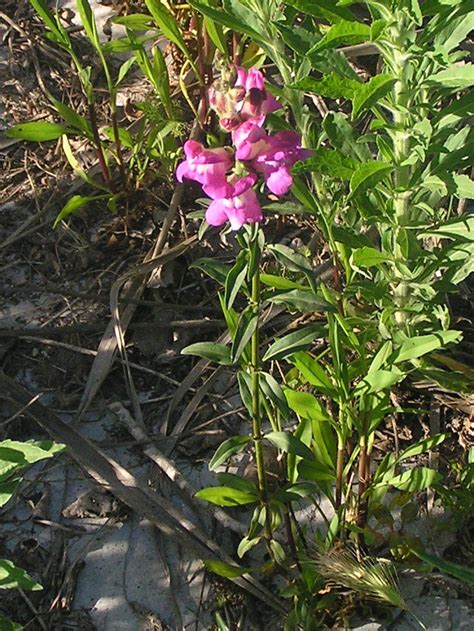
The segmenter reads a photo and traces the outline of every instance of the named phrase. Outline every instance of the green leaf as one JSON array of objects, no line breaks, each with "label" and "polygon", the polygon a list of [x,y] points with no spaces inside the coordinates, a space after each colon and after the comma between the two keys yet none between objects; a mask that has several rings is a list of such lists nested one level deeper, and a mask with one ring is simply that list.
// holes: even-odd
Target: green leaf
[{"label": "green leaf", "polygon": [[329,29],[329,30],[317,44],[309,51],[308,55],[330,48],[335,48],[343,44],[348,45],[352,45],[369,41],[371,33],[370,27],[359,22],[342,20]]},{"label": "green leaf", "polygon": [[0,443],[0,459],[4,461],[8,461],[17,463],[23,466],[28,464],[32,464],[41,460],[52,457],[65,449],[64,445],[49,440],[41,441],[18,441],[7,439]]},{"label": "green leaf", "polygon": [[73,109],[55,98],[50,94],[49,97],[59,115],[72,127],[81,132],[89,138],[93,138],[92,129],[90,123],[87,119],[79,114]]},{"label": "green leaf", "polygon": [[366,143],[361,142],[356,131],[348,121],[346,115],[340,112],[329,112],[323,120],[323,128],[333,146],[343,154],[359,161],[365,161],[370,160],[371,152]]},{"label": "green leaf", "polygon": [[284,391],[289,407],[301,417],[324,422],[331,422],[332,420],[329,414],[318,399],[313,395],[307,392],[302,392],[285,387]]},{"label": "green leaf", "polygon": [[389,484],[402,491],[407,492],[418,492],[430,487],[442,479],[442,475],[435,470],[425,467],[416,467],[405,472],[388,480]]},{"label": "green leaf", "polygon": [[280,276],[269,274],[260,274],[260,279],[263,284],[270,287],[277,289],[287,290],[288,289],[300,289],[304,290],[305,286],[301,284],[286,278]]},{"label": "green leaf", "polygon": [[[4,506],[13,496],[17,489],[20,482],[20,480],[10,480],[6,481],[0,481],[0,507]],[[18,467],[16,465],[11,468],[14,469]]]},{"label": "green leaf", "polygon": [[300,478],[311,480],[316,482],[325,481],[331,481],[335,479],[335,474],[334,469],[318,461],[314,461],[302,460],[298,465],[298,471]]},{"label": "green leaf", "polygon": [[108,195],[103,198],[107,198],[110,194],[107,188],[101,184],[97,182],[88,175],[73,153],[72,148],[67,135],[62,135],[62,145],[64,153],[74,173],[92,187],[95,188],[106,191]]},{"label": "green leaf", "polygon": [[178,23],[174,17],[160,0],[145,0],[145,4],[164,35],[181,50],[188,60],[192,63],[192,58],[184,39]]},{"label": "green leaf", "polygon": [[192,344],[182,349],[181,354],[190,355],[196,355],[205,359],[224,365],[228,365],[232,364],[230,350],[226,345],[210,342],[201,342]]},{"label": "green leaf", "polygon": [[240,559],[251,549],[257,545],[261,541],[261,537],[256,537],[250,538],[246,535],[240,542],[237,550],[237,554]]},{"label": "green leaf", "polygon": [[409,361],[415,359],[440,348],[443,348],[447,345],[459,341],[462,337],[460,331],[450,330],[440,331],[435,334],[420,336],[409,338],[403,342],[397,354],[396,352],[394,361],[397,362]]},{"label": "green leaf", "polygon": [[106,194],[102,195],[90,196],[77,195],[73,195],[66,203],[56,218],[53,224],[53,229],[57,227],[58,223],[59,223],[67,217],[75,212],[80,208],[94,201],[96,201],[109,198],[111,195]]},{"label": "green leaf", "polygon": [[258,324],[258,316],[255,312],[252,306],[241,313],[234,336],[231,351],[231,358],[234,363],[238,360],[250,341],[255,331]]},{"label": "green leaf", "polygon": [[313,460],[314,458],[313,452],[300,440],[293,435],[286,432],[274,431],[265,435],[264,438],[268,440],[279,449],[284,452],[296,455],[306,459]]},{"label": "green leaf", "polygon": [[201,258],[191,263],[188,269],[199,269],[213,279],[217,281],[220,285],[224,285],[225,281],[230,269],[229,266],[213,258]]},{"label": "green leaf", "polygon": [[291,27],[277,22],[276,26],[282,35],[284,42],[293,50],[303,57],[308,51],[321,37],[316,32],[311,32],[304,28],[295,25]]},{"label": "green leaf", "polygon": [[290,85],[289,87],[329,98],[334,99],[342,98],[347,99],[353,99],[358,92],[363,86],[360,82],[346,78],[334,73],[325,75],[322,79],[317,80],[311,77],[306,77]]},{"label": "green leaf", "polygon": [[344,155],[337,150],[328,148],[318,148],[313,156],[307,160],[297,163],[293,169],[293,173],[317,172],[332,177],[339,178],[345,180],[350,180],[354,171],[357,167],[358,163],[350,157]]},{"label": "green leaf", "polygon": [[359,268],[366,268],[378,265],[387,261],[393,260],[391,256],[372,247],[365,246],[352,251],[351,259],[354,265]]},{"label": "green leaf", "polygon": [[[122,63],[117,74],[117,78],[115,86],[116,87],[121,83],[137,60],[133,57],[131,57]],[[159,47],[155,47],[158,49],[159,51]]]},{"label": "green leaf", "polygon": [[22,631],[23,627],[20,625],[16,623],[5,617],[0,613],[0,629],[3,631]]},{"label": "green leaf", "polygon": [[238,370],[237,374],[237,378],[239,387],[239,391],[242,402],[247,410],[250,416],[252,416],[253,412],[252,382],[251,376],[247,372],[243,370]]},{"label": "green leaf", "polygon": [[281,244],[276,244],[274,245],[269,245],[268,249],[279,263],[290,271],[313,274],[313,270],[309,261],[306,257],[292,249]]},{"label": "green leaf", "polygon": [[283,565],[286,561],[286,555],[283,547],[276,539],[272,538],[269,543],[272,555],[276,562]]},{"label": "green leaf", "polygon": [[382,369],[375,370],[365,376],[362,382],[359,383],[355,390],[355,394],[360,391],[364,394],[369,393],[376,393],[389,390],[392,386],[400,381],[405,377],[405,373],[395,367],[390,370]]},{"label": "green leaf", "polygon": [[381,74],[373,77],[366,83],[358,87],[354,94],[353,98],[352,119],[356,120],[361,113],[372,108],[375,104],[389,92],[397,81],[397,79],[391,75],[387,74]]},{"label": "green leaf", "polygon": [[452,176],[456,186],[456,196],[460,199],[464,198],[469,199],[474,199],[474,182],[469,176],[461,174],[462,175],[456,175],[456,174]]},{"label": "green leaf", "polygon": [[307,53],[306,57],[310,61],[312,68],[323,74],[328,74],[334,72],[338,75],[347,79],[361,83],[360,78],[352,67],[344,54],[338,50],[332,49],[334,50],[325,50],[320,53]]},{"label": "green leaf", "polygon": [[37,591],[43,589],[41,585],[32,579],[24,570],[17,567],[10,561],[5,559],[0,559],[0,589],[23,589]]},{"label": "green leaf", "polygon": [[226,461],[233,455],[243,450],[250,440],[249,436],[238,435],[225,440],[218,448],[211,459],[208,466],[210,471],[213,471]]},{"label": "green leaf", "polygon": [[429,450],[433,449],[445,441],[449,437],[449,433],[441,433],[426,439],[417,442],[409,447],[401,453],[394,463],[394,467],[397,463],[398,464],[404,460],[417,456]]},{"label": "green leaf", "polygon": [[453,562],[447,561],[438,557],[419,550],[419,549],[410,547],[411,552],[421,560],[437,568],[443,572],[474,586],[474,568],[464,566]]},{"label": "green leaf", "polygon": [[351,11],[344,7],[339,6],[336,0],[287,0],[286,3],[301,12],[314,17],[322,17],[336,22],[340,20],[344,20],[349,21],[354,20],[354,16]]},{"label": "green leaf", "polygon": [[235,578],[241,576],[245,574],[250,574],[254,569],[247,567],[243,567],[235,565],[229,564],[219,560],[203,560],[205,567],[210,571],[219,576],[226,578]]},{"label": "green leaf", "polygon": [[349,228],[336,225],[333,228],[333,233],[334,239],[338,242],[345,244],[353,250],[367,246],[372,248],[372,243],[367,236]]},{"label": "green leaf", "polygon": [[14,126],[10,128],[5,132],[5,136],[9,138],[19,139],[37,142],[55,140],[70,131],[68,128],[61,124],[49,122],[26,122]]},{"label": "green leaf", "polygon": [[[307,214],[308,210],[301,204],[289,201],[285,202],[275,202],[267,204],[262,207],[263,210],[269,212],[274,212],[283,215],[294,215]],[[302,162],[298,164],[306,164]]]},{"label": "green leaf", "polygon": [[205,488],[197,492],[195,496],[201,499],[220,506],[236,506],[249,504],[257,502],[259,498],[257,493],[225,486],[214,486]]},{"label": "green leaf", "polygon": [[[227,59],[229,58],[226,35],[222,26],[207,16],[204,16],[204,24],[207,32],[212,42],[224,57]],[[215,1],[211,0],[204,0],[204,3],[210,6],[215,6]]]},{"label": "green leaf", "polygon": [[225,281],[225,290],[224,294],[225,304],[228,310],[232,307],[240,289],[246,278],[248,267],[245,251],[241,251],[238,256],[234,265],[230,270]]},{"label": "green leaf", "polygon": [[[170,92],[170,80],[167,65],[163,53],[158,45],[153,48],[152,55],[152,72],[153,78],[152,82],[169,117],[174,113],[174,107]],[[163,136],[163,132],[161,132],[162,138]]]},{"label": "green leaf", "polygon": [[330,304],[320,297],[316,295],[311,291],[304,291],[297,289],[271,296],[269,300],[277,304],[285,304],[292,310],[298,310],[306,312],[315,312],[317,311],[334,312],[335,308]]},{"label": "green leaf", "polygon": [[447,68],[430,77],[426,82],[431,85],[435,85],[440,87],[447,88],[465,89],[474,85],[474,71],[473,64],[460,65],[454,64]]},{"label": "green leaf", "polygon": [[385,177],[388,173],[392,171],[394,167],[389,163],[372,160],[369,160],[359,166],[352,176],[350,181],[351,197],[357,192],[364,191],[374,186]]},{"label": "green leaf", "polygon": [[267,350],[261,361],[278,360],[283,359],[305,349],[317,338],[325,337],[325,327],[321,325],[311,325],[288,334],[274,342]]},{"label": "green leaf", "polygon": [[290,416],[290,411],[286,401],[286,398],[280,385],[273,376],[261,370],[260,375],[260,387],[266,401],[271,401],[275,407],[280,412],[284,419],[288,419]]},{"label": "green leaf", "polygon": [[66,30],[62,26],[58,19],[57,21],[50,11],[46,0],[29,0],[31,5],[42,19],[45,24],[53,34],[57,43],[60,43],[64,46],[70,47],[70,41]]},{"label": "green leaf", "polygon": [[100,40],[97,29],[97,25],[95,20],[94,15],[88,0],[76,0],[77,7],[81,20],[83,26],[87,36],[94,47],[99,52],[99,56],[103,54]]},{"label": "green leaf", "polygon": [[428,236],[436,236],[440,238],[445,238],[462,241],[474,241],[474,215],[462,215],[446,222],[441,225],[424,231],[418,235],[420,238],[424,238]]},{"label": "green leaf", "polygon": [[261,44],[262,40],[260,34],[249,25],[240,20],[228,12],[221,9],[216,9],[195,0],[189,0],[189,4],[192,6],[205,16],[209,17],[214,21],[230,29],[239,33],[244,33],[248,35],[258,43]]},{"label": "green leaf", "polygon": [[439,44],[448,52],[457,47],[460,43],[464,41],[470,32],[474,30],[474,10],[469,10],[467,14],[459,15],[453,19],[448,20],[443,30],[437,33],[435,40],[435,44]]},{"label": "green leaf", "polygon": [[293,360],[294,364],[306,380],[324,393],[335,398],[336,394],[333,383],[321,365],[307,353],[301,352],[294,355]]},{"label": "green leaf", "polygon": [[[123,127],[118,127],[118,135],[121,145],[126,148],[131,149],[134,147],[134,141],[132,136],[129,130]],[[111,141],[115,142],[115,133],[113,127],[104,127],[102,131],[107,137]]]},{"label": "green leaf", "polygon": [[120,24],[128,29],[140,31],[148,31],[150,27],[151,18],[149,14],[135,13],[130,15],[120,16],[112,18],[111,22],[115,24]]}]

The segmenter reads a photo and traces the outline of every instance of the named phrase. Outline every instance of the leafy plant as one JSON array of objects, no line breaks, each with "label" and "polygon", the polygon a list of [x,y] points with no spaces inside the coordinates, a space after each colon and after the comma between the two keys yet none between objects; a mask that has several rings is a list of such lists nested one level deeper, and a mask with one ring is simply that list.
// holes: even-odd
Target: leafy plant
[{"label": "leafy plant", "polygon": [[[318,608],[301,578],[305,540],[292,517],[292,503],[306,500],[317,504],[320,492],[328,498],[335,511],[329,546],[339,538],[352,538],[356,544],[371,543],[374,533],[368,521],[386,507],[387,490],[409,499],[431,487],[440,488],[441,473],[424,466],[406,467],[408,460],[440,445],[447,438],[444,433],[413,444],[400,454],[388,454],[376,464],[373,451],[376,431],[390,414],[402,411],[394,408],[392,392],[413,375],[444,379],[443,370],[435,368],[431,358],[463,339],[461,333],[452,327],[446,297],[472,272],[472,217],[461,212],[462,200],[474,196],[469,176],[472,137],[466,120],[472,113],[472,100],[466,91],[472,84],[473,70],[458,47],[472,26],[472,6],[455,0],[450,5],[399,0],[358,3],[293,0],[285,3],[235,0],[217,6],[192,0],[191,4],[209,20],[240,34],[239,52],[244,54],[255,44],[282,79],[282,85],[268,87],[288,109],[268,113],[267,123],[275,130],[296,128],[314,154],[293,167],[293,202],[269,204],[267,211],[306,213],[324,239],[330,253],[335,283],[325,283],[316,276],[308,251],[296,252],[279,244],[267,245],[252,227],[237,237],[243,249],[231,271],[215,274],[215,266],[201,261],[200,268],[223,284],[221,303],[232,340],[231,348],[202,342],[185,350],[227,365],[237,364],[240,395],[254,423],[252,436],[258,472],[258,494],[233,475],[224,491],[201,491],[201,496],[219,502],[235,494],[235,503],[257,504],[247,534],[237,550],[240,557],[263,540],[275,566],[300,576],[299,588],[284,592],[294,597],[293,629]],[[262,353],[258,339],[260,305],[275,303],[293,313],[318,312],[317,322],[274,340]],[[378,55],[378,66],[364,82],[350,60],[348,50],[363,43]],[[278,449],[280,488],[270,493],[266,480],[268,473],[259,445],[262,438]],[[223,74],[214,98],[223,128],[231,120],[232,101],[220,98],[223,84],[236,91],[242,84]],[[250,444],[247,437],[233,437],[220,447],[211,462],[213,470]],[[255,271],[255,263],[265,248],[277,265]],[[249,304],[239,315],[235,307],[239,289]],[[249,170],[259,172],[258,153],[259,149]],[[279,533],[286,523],[286,551]],[[315,584],[325,574],[317,569],[312,574]],[[258,255],[252,255],[251,242],[258,244]],[[365,5],[364,12],[354,10],[353,4]],[[253,131],[254,136],[265,142],[262,132]],[[261,430],[265,421],[272,432]]]},{"label": "leafy plant", "polygon": [[[108,125],[101,129],[97,116],[97,92],[92,81],[92,65],[85,66],[74,42],[57,13],[53,13],[45,0],[30,0],[30,3],[42,20],[47,30],[45,36],[68,54],[73,63],[86,104],[86,114],[82,114],[56,98],[52,94],[48,95],[53,111],[64,122],[25,122],[14,126],[6,132],[9,137],[38,142],[44,142],[61,138],[64,154],[75,175],[93,190],[93,194],[77,194],[68,200],[57,216],[53,227],[80,208],[93,202],[106,202],[108,209],[116,213],[119,202],[126,202],[129,194],[141,184],[152,161],[159,162],[162,175],[166,176],[174,168],[178,146],[175,140],[182,132],[181,114],[171,100],[169,75],[160,45],[154,46],[149,54],[143,44],[151,37],[140,34],[156,24],[166,36],[171,29],[176,35],[172,40],[185,52],[192,67],[196,69],[174,19],[160,2],[148,2],[151,15],[132,15],[117,18],[113,21],[126,27],[127,36],[123,39],[102,43],[94,15],[88,0],[77,0],[77,8],[86,36],[105,79],[109,112]],[[135,106],[142,114],[138,123],[128,126],[120,125],[117,103],[118,89],[134,65],[138,67],[154,90],[154,98]],[[98,162],[101,181],[90,175],[81,165],[69,140],[70,136],[80,137],[94,147]],[[129,57],[121,62],[117,72],[113,72],[115,55],[129,52]],[[118,182],[114,172],[114,164],[118,171]]]},{"label": "leafy plant", "polygon": [[[35,441],[21,442],[8,439],[0,442],[0,507],[6,505],[15,494],[22,479],[20,474],[27,466],[44,459],[52,457],[63,450],[65,446],[48,441]],[[22,569],[15,566],[10,560],[0,559],[0,589],[10,589],[41,590],[42,586],[33,579]],[[14,631],[22,627],[0,614],[0,625],[2,629]]]}]

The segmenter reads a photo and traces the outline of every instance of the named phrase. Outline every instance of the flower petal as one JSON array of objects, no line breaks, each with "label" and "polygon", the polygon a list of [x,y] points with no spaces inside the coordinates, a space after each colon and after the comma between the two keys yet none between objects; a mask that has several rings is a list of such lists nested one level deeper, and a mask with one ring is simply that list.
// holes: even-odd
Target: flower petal
[{"label": "flower petal", "polygon": [[272,172],[266,179],[266,184],[269,190],[276,195],[279,196],[285,195],[290,189],[292,185],[293,181],[291,175],[286,167],[283,166],[278,169]]},{"label": "flower petal", "polygon": [[183,178],[194,179],[191,172],[190,171],[189,166],[187,161],[185,160],[179,164],[176,170],[176,177],[179,182],[183,182]]},{"label": "flower petal", "polygon": [[222,199],[219,199],[212,202],[205,213],[205,217],[208,224],[214,226],[219,226],[227,222],[228,218],[227,213],[227,209]]}]

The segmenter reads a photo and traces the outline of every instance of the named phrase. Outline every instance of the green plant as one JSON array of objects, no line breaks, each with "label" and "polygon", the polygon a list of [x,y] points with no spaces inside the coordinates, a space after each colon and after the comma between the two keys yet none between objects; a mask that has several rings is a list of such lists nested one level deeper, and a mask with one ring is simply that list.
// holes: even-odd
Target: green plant
[{"label": "green plant", "polygon": [[[462,212],[465,198],[473,199],[473,185],[467,174],[472,154],[472,133],[466,121],[472,113],[471,87],[474,74],[458,47],[472,27],[472,3],[371,0],[363,3],[293,0],[286,2],[224,1],[220,7],[192,0],[191,4],[209,20],[242,34],[239,48],[256,43],[284,83],[268,87],[288,106],[285,114],[270,113],[268,124],[275,129],[296,128],[315,155],[294,167],[292,192],[296,201],[272,203],[263,208],[268,212],[303,213],[310,217],[330,252],[334,283],[324,282],[315,275],[308,249],[297,252],[278,244],[265,246],[275,259],[279,270],[266,268],[259,272],[264,289],[258,301],[263,307],[273,301],[293,313],[318,312],[316,323],[276,339],[259,357],[251,340],[259,325],[251,306],[239,316],[227,303],[240,289],[252,297],[246,256],[241,253],[231,271],[203,261],[198,266],[224,285],[223,308],[233,345],[239,347],[239,388],[251,419],[263,412],[272,431],[262,436],[279,450],[280,488],[268,494],[261,479],[269,475],[255,449],[260,493],[246,481],[224,473],[226,491],[206,489],[199,496],[223,505],[257,503],[248,533],[238,548],[239,557],[264,540],[274,563],[285,576],[300,575],[306,542],[292,516],[292,503],[304,499],[317,504],[319,492],[328,497],[336,513],[329,530],[332,542],[350,537],[359,544],[373,541],[373,519],[384,509],[389,488],[406,502],[429,487],[440,488],[441,473],[422,465],[400,471],[406,461],[442,444],[447,434],[440,434],[413,444],[400,454],[389,453],[377,464],[373,451],[376,431],[389,414],[404,412],[393,404],[392,391],[412,376],[425,376],[444,384],[451,378],[430,358],[462,340],[462,334],[451,326],[451,314],[445,298],[473,271],[473,217]],[[347,49],[360,44],[371,47],[378,56],[365,82],[355,70]],[[302,581],[291,592],[295,601],[294,628],[318,606]],[[186,350],[224,364],[237,362],[231,349],[201,343]],[[248,436],[228,438],[210,462],[213,470],[249,444]],[[317,582],[322,577],[315,567],[311,579]],[[279,364],[280,384],[271,368]],[[364,5],[364,11],[352,11],[354,5]],[[286,535],[286,551],[280,536]],[[319,338],[317,351],[311,346]]]},{"label": "green plant", "polygon": [[[73,64],[86,104],[86,114],[82,114],[49,93],[48,97],[54,112],[63,122],[26,122],[14,126],[6,132],[9,137],[40,142],[61,138],[64,154],[74,172],[93,192],[89,194],[76,194],[68,200],[57,216],[54,226],[84,205],[94,202],[106,202],[108,209],[116,213],[119,203],[126,205],[129,194],[139,187],[153,161],[159,164],[161,175],[166,178],[175,166],[178,146],[176,140],[182,133],[182,114],[172,102],[169,77],[163,54],[157,43],[148,54],[143,44],[151,37],[140,34],[156,25],[185,55],[192,68],[196,70],[191,54],[185,44],[176,20],[159,1],[148,2],[151,15],[139,14],[115,18],[114,22],[125,26],[127,34],[124,38],[101,43],[96,22],[88,0],[77,0],[77,7],[88,41],[101,68],[105,81],[108,107],[107,126],[100,127],[97,115],[98,105],[96,89],[91,78],[93,65],[84,65],[76,44],[62,23],[58,14],[53,14],[44,0],[29,0],[46,27],[46,37],[67,53]],[[117,103],[117,93],[123,81],[134,65],[139,68],[154,90],[154,97],[135,106],[142,114],[138,122],[128,126],[120,124]],[[80,137],[95,148],[101,181],[90,175],[81,165],[69,141],[70,136]],[[116,64],[115,55],[128,53],[129,57],[114,71]],[[114,164],[118,172],[118,180],[114,173]]]},{"label": "green plant", "polygon": [[[51,441],[34,441],[22,442],[10,440],[0,441],[0,507],[6,505],[15,494],[22,479],[20,474],[27,466],[44,459],[52,457],[64,449],[63,445],[56,444]],[[12,589],[41,590],[42,586],[33,579],[23,570],[15,566],[10,560],[0,559],[0,589]],[[6,631],[15,631],[23,628],[0,613],[0,627]]]}]

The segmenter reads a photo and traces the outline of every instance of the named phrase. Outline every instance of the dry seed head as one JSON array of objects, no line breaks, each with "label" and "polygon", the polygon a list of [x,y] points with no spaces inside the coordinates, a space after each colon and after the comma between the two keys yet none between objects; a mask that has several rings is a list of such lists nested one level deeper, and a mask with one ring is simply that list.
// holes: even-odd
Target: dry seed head
[{"label": "dry seed head", "polygon": [[315,560],[317,568],[322,577],[330,583],[350,589],[360,593],[377,602],[387,603],[405,610],[407,606],[400,592],[395,571],[391,563],[387,560],[375,557],[358,559],[352,548],[345,547],[337,548],[325,553],[318,553]]}]

